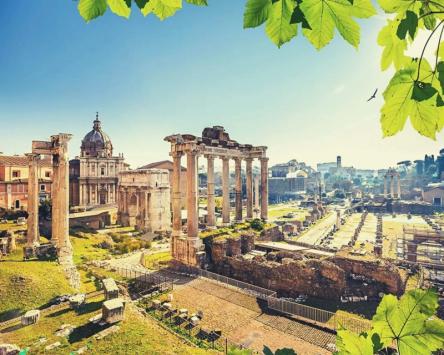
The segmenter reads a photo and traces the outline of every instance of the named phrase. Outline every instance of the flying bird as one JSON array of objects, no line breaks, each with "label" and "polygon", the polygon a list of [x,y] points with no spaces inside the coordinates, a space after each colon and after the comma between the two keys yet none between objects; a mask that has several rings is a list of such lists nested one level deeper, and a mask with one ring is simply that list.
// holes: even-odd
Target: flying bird
[{"label": "flying bird", "polygon": [[378,90],[379,89],[375,89],[375,90],[373,94],[367,101],[367,102],[371,101],[371,100],[376,98],[376,94]]}]

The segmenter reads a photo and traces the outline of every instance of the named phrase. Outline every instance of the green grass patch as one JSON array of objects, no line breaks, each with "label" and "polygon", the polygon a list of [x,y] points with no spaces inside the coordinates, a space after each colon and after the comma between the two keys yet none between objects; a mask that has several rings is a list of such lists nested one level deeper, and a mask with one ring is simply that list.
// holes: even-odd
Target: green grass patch
[{"label": "green grass patch", "polygon": [[168,264],[168,263],[172,258],[171,254],[168,250],[168,252],[162,252],[153,254],[145,255],[144,262],[144,266],[149,269],[158,269],[159,267],[160,266]]},{"label": "green grass patch", "polygon": [[9,257],[8,260],[0,262],[0,321],[12,318],[28,310],[37,308],[46,303],[52,298],[56,296],[74,292],[69,285],[62,270],[56,262],[42,261],[22,261],[23,255],[20,249]]}]

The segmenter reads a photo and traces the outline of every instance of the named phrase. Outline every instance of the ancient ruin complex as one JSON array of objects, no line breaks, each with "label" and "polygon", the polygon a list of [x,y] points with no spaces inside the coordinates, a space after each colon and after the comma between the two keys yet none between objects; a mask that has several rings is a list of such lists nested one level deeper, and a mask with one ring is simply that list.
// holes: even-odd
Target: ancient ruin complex
[{"label": "ancient ruin complex", "polygon": [[38,225],[39,221],[38,212],[38,183],[37,176],[38,160],[42,154],[52,156],[52,167],[53,171],[52,190],[52,218],[51,222],[52,234],[51,241],[56,248],[59,262],[63,267],[69,281],[74,288],[79,288],[80,284],[80,279],[72,258],[72,246],[69,237],[69,172],[68,143],[71,138],[71,134],[59,133],[61,134],[51,136],[51,141],[32,141],[32,153],[27,155],[29,160],[28,199],[28,215],[27,248],[33,248],[39,244],[39,236]]},{"label": "ancient ruin complex", "polygon": [[170,194],[169,175],[168,170],[162,169],[153,169],[127,171],[119,173],[118,200],[118,208],[119,222],[124,226],[134,226],[138,230],[145,232],[165,232],[171,230]]},{"label": "ancient ruin complex", "polygon": [[[261,202],[260,217],[265,221],[268,216],[268,160],[265,146],[254,146],[246,144],[241,144],[231,139],[223,127],[216,126],[202,130],[202,138],[187,134],[177,134],[166,137],[165,140],[171,144],[171,151],[174,167],[173,171],[172,198],[173,220],[172,254],[177,261],[192,265],[200,265],[205,254],[201,251],[202,247],[198,234],[198,201],[197,178],[197,161],[199,156],[204,156],[207,160],[207,170],[208,227],[215,227],[216,223],[215,213],[214,176],[214,160],[219,157],[222,161],[222,189],[223,197],[222,216],[223,224],[228,225],[230,221],[229,176],[229,160],[233,159],[235,163],[235,219],[240,222],[243,218],[242,203],[242,191],[241,168],[242,161],[246,161],[246,188],[247,192],[246,215],[249,219],[253,218],[253,183],[252,164],[254,159],[259,159],[261,164]],[[180,179],[181,159],[185,154],[187,158],[187,233],[186,237],[182,235],[180,190]]]}]

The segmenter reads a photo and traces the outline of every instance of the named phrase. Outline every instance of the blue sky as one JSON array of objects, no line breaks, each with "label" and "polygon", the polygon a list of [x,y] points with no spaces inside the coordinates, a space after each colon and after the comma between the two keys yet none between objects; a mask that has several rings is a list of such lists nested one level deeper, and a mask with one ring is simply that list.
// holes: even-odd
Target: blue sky
[{"label": "blue sky", "polygon": [[294,159],[311,163],[333,161],[338,154],[343,155],[343,164],[366,168],[388,167],[401,160],[422,158],[425,153],[437,153],[442,146],[442,133],[435,142],[420,136],[409,127],[394,138],[382,139],[379,124],[379,109],[382,104],[381,96],[369,103],[365,102],[377,86],[382,93],[391,73],[381,73],[379,67],[380,49],[376,43],[377,33],[384,20],[380,15],[362,22],[361,48],[356,50],[339,38],[318,52],[301,36],[278,50],[266,37],[263,29],[242,30],[243,1],[225,0],[211,0],[208,8],[186,6],[173,17],[162,22],[153,17],[145,18],[135,11],[128,21],[109,13],[87,25],[78,15],[75,1],[67,0],[15,0],[2,3],[0,13],[0,127],[1,133],[0,150],[7,154],[20,154],[29,151],[32,139],[44,139],[54,133],[67,132],[74,135],[70,148],[72,157],[78,154],[81,139],[91,128],[96,110],[100,113],[104,129],[112,139],[116,153],[123,152],[132,167],[168,158],[169,145],[162,139],[172,133],[190,133],[198,135],[205,126],[223,125],[233,138],[240,142],[268,146],[271,164]]}]

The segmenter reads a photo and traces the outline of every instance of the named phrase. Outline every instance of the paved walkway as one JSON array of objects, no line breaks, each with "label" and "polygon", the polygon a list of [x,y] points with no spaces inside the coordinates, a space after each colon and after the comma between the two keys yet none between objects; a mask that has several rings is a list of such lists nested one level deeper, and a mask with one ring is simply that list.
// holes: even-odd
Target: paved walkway
[{"label": "paved walkway", "polygon": [[336,213],[329,213],[331,214],[308,229],[301,237],[297,239],[297,241],[314,245],[319,245],[322,237],[330,230],[331,230],[333,226],[336,222]]}]

